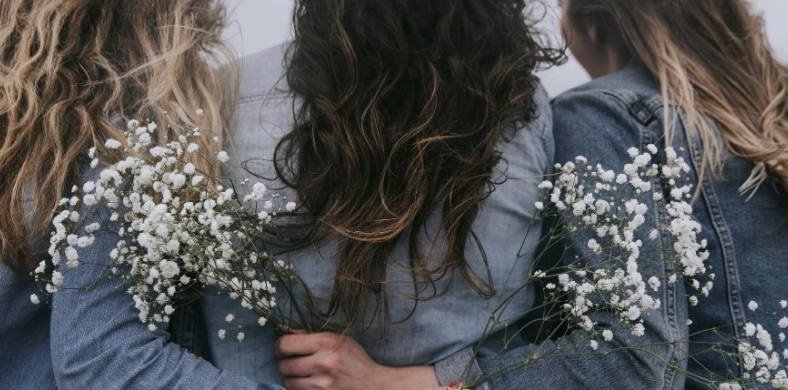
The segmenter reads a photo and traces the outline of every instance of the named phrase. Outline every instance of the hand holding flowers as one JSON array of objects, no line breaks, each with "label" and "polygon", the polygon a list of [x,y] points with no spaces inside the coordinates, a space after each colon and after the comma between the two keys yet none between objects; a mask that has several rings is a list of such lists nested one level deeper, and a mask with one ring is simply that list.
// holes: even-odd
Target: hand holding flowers
[{"label": "hand holding flowers", "polygon": [[279,369],[285,379],[284,384],[289,390],[328,389],[364,390],[369,389],[440,389],[433,369],[427,366],[419,367],[387,367],[376,363],[354,339],[333,333],[316,333],[312,334],[298,333],[283,336],[277,341],[276,352],[280,358]]}]

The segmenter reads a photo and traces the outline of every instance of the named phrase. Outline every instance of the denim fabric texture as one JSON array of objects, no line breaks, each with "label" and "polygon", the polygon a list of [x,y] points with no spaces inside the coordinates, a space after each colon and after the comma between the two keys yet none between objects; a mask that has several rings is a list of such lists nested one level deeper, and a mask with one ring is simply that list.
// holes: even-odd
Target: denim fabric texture
[{"label": "denim fabric texture", "polygon": [[0,262],[0,324],[0,389],[17,389],[22,390],[55,389],[55,382],[50,355],[49,342],[50,310],[46,301],[37,305],[32,305],[30,298],[31,294],[39,292],[35,283],[28,276],[15,274],[4,264]]},{"label": "denim fabric texture", "polygon": [[[261,384],[229,371],[218,369],[210,363],[190,353],[183,347],[173,342],[169,333],[163,329],[151,331],[139,320],[132,299],[126,292],[128,285],[127,281],[109,274],[111,259],[108,254],[117,244],[117,223],[108,222],[109,212],[104,208],[89,208],[82,211],[81,227],[96,221],[102,223],[103,229],[95,233],[96,239],[93,245],[81,250],[79,254],[82,264],[76,269],[64,272],[64,285],[72,288],[61,290],[54,295],[52,307],[51,344],[53,366],[58,388],[67,389],[99,388],[104,389],[191,389],[200,388],[223,389],[279,389],[280,387]],[[91,170],[82,177],[93,178],[98,176],[97,170]],[[178,336],[182,339],[194,339],[193,335]],[[194,331],[192,327],[183,330]]]},{"label": "denim fabric texture", "polygon": [[[349,335],[358,340],[376,362],[391,366],[436,364],[478,341],[484,331],[490,314],[501,298],[524,283],[540,234],[540,224],[535,218],[534,201],[539,197],[537,186],[549,170],[553,159],[552,120],[546,93],[540,88],[537,98],[538,108],[537,118],[519,129],[512,129],[500,145],[502,160],[493,173],[496,189],[482,202],[473,230],[489,260],[489,267],[498,295],[488,300],[481,297],[457,275],[436,281],[438,292],[447,287],[446,294],[416,303],[413,298],[413,279],[410,271],[407,239],[398,242],[389,261],[387,298],[393,323],[385,331],[381,316],[365,323],[370,327],[363,331],[360,326],[349,329]],[[293,107],[299,103],[289,93],[283,74],[284,46],[279,46],[243,59],[241,75],[241,101],[235,121],[228,174],[234,181],[276,177],[271,160],[274,148],[293,123]],[[202,300],[208,326],[212,360],[218,367],[237,370],[260,381],[277,377],[273,348],[274,333],[255,324],[257,319],[252,313],[231,309],[239,305],[226,297],[206,294]],[[327,299],[332,291],[337,257],[337,240],[329,239],[319,245],[284,253],[278,256],[291,263],[320,303]],[[218,340],[216,331],[229,327],[223,320],[229,311],[236,315],[232,327],[243,325],[247,337],[241,344],[230,338]],[[436,366],[438,378],[444,383],[457,380],[473,356],[468,356],[461,365],[455,361]],[[427,222],[422,242],[440,241],[440,213],[436,213]],[[532,295],[527,293],[518,296],[503,317],[526,310],[532,303]],[[473,269],[484,274],[481,254],[477,246],[469,244],[467,255]],[[296,194],[275,179],[264,182],[271,191],[296,201]],[[444,249],[438,245],[429,259],[438,261]]]},{"label": "denim fabric texture", "polygon": [[[542,347],[543,354],[559,345],[564,357],[548,358],[491,379],[494,389],[531,388],[580,388],[655,389],[707,388],[707,384],[690,378],[699,377],[719,382],[741,376],[733,342],[721,349],[732,354],[708,351],[709,345],[736,337],[743,338],[745,322],[761,323],[774,335],[778,335],[779,300],[788,296],[788,286],[783,279],[788,271],[788,232],[783,224],[788,213],[784,191],[776,179],[769,178],[748,201],[737,189],[748,177],[754,165],[751,161],[729,154],[722,176],[713,176],[709,168],[699,185],[700,191],[693,204],[693,213],[702,225],[710,250],[709,272],[714,274],[714,286],[709,297],[701,298],[698,306],[688,306],[688,294],[698,294],[680,282],[661,290],[662,309],[646,315],[646,336],[636,339],[616,337],[612,343],[600,343],[601,354],[578,353],[582,358],[572,358],[574,334]],[[620,170],[629,158],[625,150],[633,146],[643,148],[648,144],[665,145],[664,109],[679,115],[672,125],[672,145],[692,166],[692,180],[697,181],[702,164],[701,145],[696,132],[685,127],[682,113],[673,106],[665,107],[656,83],[642,65],[633,62],[618,72],[595,80],[561,95],[553,101],[557,162],[569,161],[578,155],[586,156],[591,164],[601,163],[609,169]],[[491,375],[533,353],[535,346],[515,348],[496,357],[478,357],[478,363],[486,375]],[[667,275],[677,272],[669,263],[655,267],[651,264],[646,272]],[[656,220],[664,220],[664,208],[656,203],[648,205]],[[585,251],[584,237],[571,237],[572,245],[576,251]],[[602,313],[594,319],[604,326],[618,321]],[[654,249],[644,239],[643,258],[649,258]],[[745,308],[751,299],[762,306],[754,311]],[[612,351],[616,347],[628,347],[621,351]],[[616,334],[629,334],[622,329]]]}]

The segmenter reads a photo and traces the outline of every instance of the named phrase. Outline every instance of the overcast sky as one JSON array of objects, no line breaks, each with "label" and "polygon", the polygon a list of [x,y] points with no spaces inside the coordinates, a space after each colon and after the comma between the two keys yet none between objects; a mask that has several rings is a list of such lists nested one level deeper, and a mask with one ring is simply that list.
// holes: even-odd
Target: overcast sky
[{"label": "overcast sky", "polygon": [[[292,0],[226,0],[230,13],[231,24],[225,35],[240,55],[253,53],[285,41],[290,36]],[[753,0],[754,8],[765,17],[768,34],[772,45],[777,53],[784,61],[788,61],[788,24],[785,20],[788,15],[788,0]],[[585,82],[589,77],[576,61],[570,60],[567,64],[553,68],[540,74],[547,89],[551,95],[555,95],[567,89]],[[558,37],[556,20],[548,20],[546,27],[554,37]],[[558,10],[552,10],[554,15]]]}]

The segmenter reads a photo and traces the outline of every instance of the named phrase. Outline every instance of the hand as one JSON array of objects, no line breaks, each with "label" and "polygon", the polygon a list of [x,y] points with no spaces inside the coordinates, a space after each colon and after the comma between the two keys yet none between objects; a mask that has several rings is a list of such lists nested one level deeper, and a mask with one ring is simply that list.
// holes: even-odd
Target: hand
[{"label": "hand", "polygon": [[428,366],[395,368],[378,365],[356,341],[351,338],[331,333],[317,333],[315,334],[294,334],[281,337],[276,343],[276,352],[280,358],[279,369],[283,376],[285,387],[290,390],[313,390],[336,389],[349,390],[364,389],[440,389],[433,368]]}]

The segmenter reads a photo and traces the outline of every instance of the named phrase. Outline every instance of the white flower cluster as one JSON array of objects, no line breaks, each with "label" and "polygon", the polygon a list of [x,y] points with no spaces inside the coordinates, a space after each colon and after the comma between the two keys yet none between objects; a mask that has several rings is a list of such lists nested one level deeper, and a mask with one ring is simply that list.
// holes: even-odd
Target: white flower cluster
[{"label": "white flower cluster", "polygon": [[[788,389],[788,345],[785,333],[788,326],[788,301],[782,299],[779,303],[782,315],[775,323],[778,334],[774,338],[764,325],[750,322],[746,323],[744,329],[746,339],[738,341],[738,351],[742,365],[742,380],[753,380],[762,385],[769,385],[773,388],[780,389]],[[758,310],[758,304],[752,300],[748,306],[752,311]],[[739,386],[734,383],[727,383],[731,386]]]},{"label": "white flower cluster", "polygon": [[[579,156],[572,161],[556,165],[558,172],[554,182],[544,181],[539,188],[551,191],[547,202],[537,202],[536,207],[543,210],[556,209],[569,233],[581,238],[590,255],[583,258],[578,257],[576,263],[559,268],[551,275],[538,271],[534,276],[539,279],[557,275],[557,283],[545,283],[548,294],[562,302],[562,308],[571,322],[583,329],[593,331],[597,325],[589,315],[595,310],[606,310],[616,313],[622,322],[629,325],[634,336],[642,336],[645,332],[642,318],[645,311],[659,309],[662,303],[654,294],[666,283],[676,283],[677,275],[662,277],[662,273],[644,274],[644,264],[652,264],[663,260],[672,261],[685,277],[692,279],[706,273],[704,263],[708,258],[705,240],[700,240],[701,225],[693,219],[692,208],[688,202],[692,189],[692,185],[679,185],[690,167],[671,147],[665,150],[665,162],[661,164],[654,163],[658,148],[649,144],[645,153],[633,147],[628,151],[632,161],[623,167],[623,173],[617,173],[600,165],[592,166],[585,157]],[[642,255],[643,240],[662,240],[654,245],[665,253]],[[647,200],[652,200],[667,210],[667,223],[659,220],[659,213],[649,209]],[[605,341],[611,341],[614,334],[608,329],[601,333]],[[701,287],[698,282],[697,288],[706,294],[712,286],[710,282]],[[661,183],[665,191],[655,191],[653,183]],[[593,350],[599,346],[595,340],[590,345]]]},{"label": "white flower cluster", "polygon": [[[54,218],[49,251],[53,265],[60,269],[72,270],[80,264],[79,249],[93,245],[98,230],[119,236],[116,247],[108,254],[113,261],[112,272],[131,281],[129,292],[139,313],[139,319],[153,330],[168,323],[185,290],[196,284],[215,285],[223,292],[240,301],[242,306],[260,315],[259,324],[264,325],[271,315],[276,304],[274,282],[291,277],[291,270],[284,262],[273,259],[257,247],[266,235],[266,229],[276,212],[275,205],[271,199],[266,200],[266,187],[261,183],[252,184],[249,194],[240,200],[233,188],[220,185],[206,173],[198,170],[192,162],[199,158],[200,146],[196,142],[202,135],[200,129],[194,129],[164,145],[155,145],[157,125],[153,122],[143,125],[133,119],[128,124],[125,143],[111,138],[103,145],[108,149],[119,149],[123,158],[100,172],[97,180],[85,182],[82,188],[72,188],[72,196],[60,202],[61,209]],[[108,219],[85,226],[82,232],[75,231],[81,220],[80,207],[97,205],[109,211]],[[45,289],[52,294],[63,285],[63,273],[55,270]],[[48,263],[42,262],[34,272],[40,279],[45,280]],[[227,162],[229,155],[221,150],[211,161]],[[95,168],[99,164],[95,148],[90,150],[91,166]],[[296,205],[289,201],[284,208],[292,212]],[[41,300],[36,296],[30,298],[34,303]],[[63,256],[66,267],[59,267]]]}]

